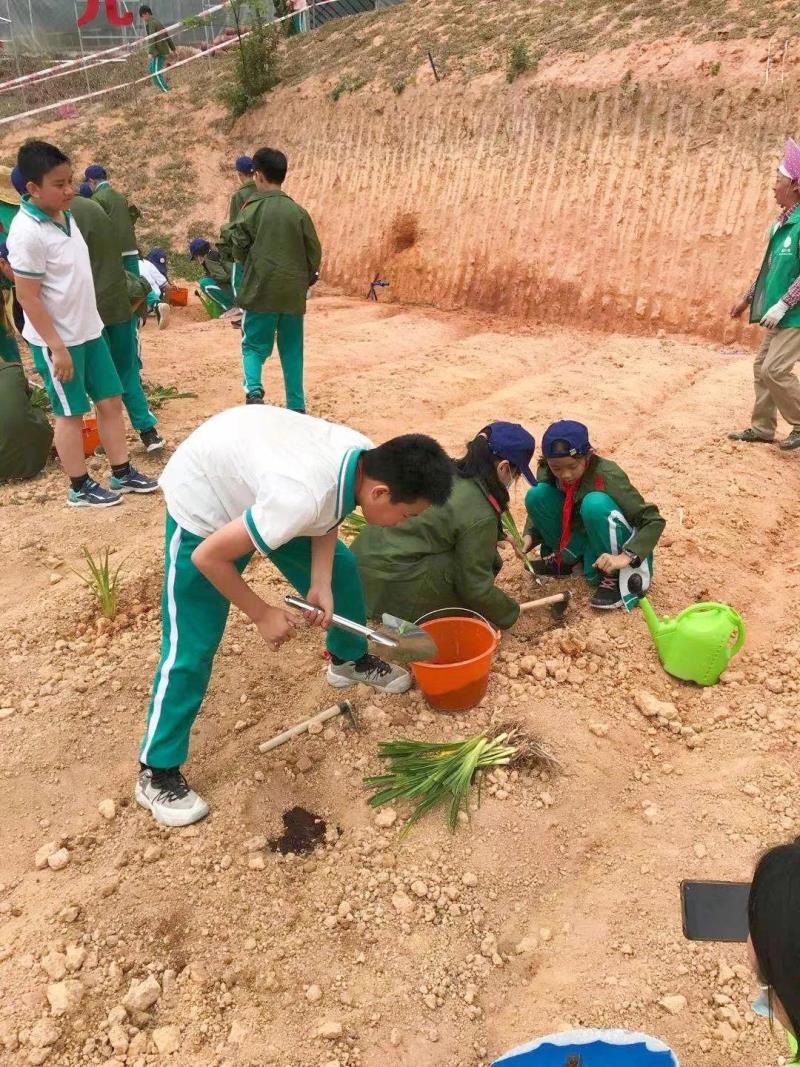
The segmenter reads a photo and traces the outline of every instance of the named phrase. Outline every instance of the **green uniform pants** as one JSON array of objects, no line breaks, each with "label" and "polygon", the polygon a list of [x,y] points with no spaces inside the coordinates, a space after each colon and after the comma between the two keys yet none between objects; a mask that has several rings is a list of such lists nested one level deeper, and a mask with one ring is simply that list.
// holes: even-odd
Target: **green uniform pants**
[{"label": "green uniform pants", "polygon": [[[145,734],[140,751],[140,761],[156,768],[169,768],[181,765],[187,759],[190,732],[207,691],[215,655],[225,630],[230,604],[194,566],[190,556],[203,539],[181,528],[168,512],[166,518],[166,552],[162,598],[162,639],[160,660],[154,678]],[[354,557],[342,542],[337,542],[331,584],[337,613],[363,624],[366,620],[362,590]],[[311,538],[296,538],[270,554],[269,558],[301,595],[308,593],[311,570]],[[327,636],[327,649],[342,660],[357,660],[367,652],[366,641],[331,627]],[[254,553],[249,552],[235,562],[241,574]]]},{"label": "green uniform pants", "polygon": [[166,92],[170,91],[170,87],[162,73],[166,65],[166,57],[158,55],[156,56],[151,56],[149,60],[148,71],[151,77],[152,84],[161,92]]},{"label": "green uniform pants", "polygon": [[[572,535],[562,557],[568,563],[582,560],[584,575],[590,583],[597,584],[602,576],[594,566],[594,562],[602,553],[619,554],[624,544],[630,539],[633,529],[620,510],[615,500],[604,492],[592,491],[585,496],[579,506],[580,522],[576,522],[578,515],[573,512]],[[533,528],[534,542],[537,534],[541,542],[543,556],[556,551],[560,543],[564,492],[547,482],[541,482],[527,492],[525,503]],[[648,560],[652,572],[652,555]]]},{"label": "green uniform pants", "polygon": [[149,408],[142,384],[140,366],[138,319],[134,316],[126,322],[106,326],[103,331],[103,336],[108,344],[113,362],[122,384],[122,399],[134,429],[140,433],[157,426],[157,419]]},{"label": "green uniform pants", "polygon": [[283,372],[287,409],[304,412],[305,404],[303,381],[303,359],[304,317],[300,315],[256,312],[248,310],[243,315],[242,328],[243,332],[242,347],[243,371],[245,394],[262,389],[262,368],[265,361],[271,356],[276,338]]},{"label": "green uniform pants", "polygon": [[203,293],[208,299],[221,308],[223,312],[230,310],[234,305],[234,298],[232,289],[226,286],[222,286],[211,277],[205,276],[199,280],[199,286]]},{"label": "green uniform pants", "polygon": [[137,277],[141,276],[139,265],[139,255],[136,253],[122,255],[123,264],[123,268],[130,273]]}]

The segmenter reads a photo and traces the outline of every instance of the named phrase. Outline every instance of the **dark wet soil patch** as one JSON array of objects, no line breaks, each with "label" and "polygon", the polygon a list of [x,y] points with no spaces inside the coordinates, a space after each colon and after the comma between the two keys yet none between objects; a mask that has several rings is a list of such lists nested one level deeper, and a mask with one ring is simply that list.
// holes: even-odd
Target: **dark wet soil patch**
[{"label": "dark wet soil patch", "polygon": [[324,820],[303,808],[298,806],[283,813],[284,832],[281,837],[269,841],[271,849],[284,855],[288,853],[301,854],[312,850],[325,839],[326,825]]}]

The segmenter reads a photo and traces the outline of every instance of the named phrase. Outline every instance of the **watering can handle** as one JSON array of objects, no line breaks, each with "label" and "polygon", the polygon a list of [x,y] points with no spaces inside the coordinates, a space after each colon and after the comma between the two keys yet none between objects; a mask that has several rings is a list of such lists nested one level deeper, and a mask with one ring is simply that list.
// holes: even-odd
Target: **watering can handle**
[{"label": "watering can handle", "polygon": [[724,611],[729,617],[736,628],[737,632],[737,638],[735,643],[730,652],[732,656],[739,652],[745,641],[746,635],[746,631],[743,619],[730,605],[714,602],[701,602],[688,608],[678,616],[679,617],[689,611],[695,612],[711,610],[712,609]]}]

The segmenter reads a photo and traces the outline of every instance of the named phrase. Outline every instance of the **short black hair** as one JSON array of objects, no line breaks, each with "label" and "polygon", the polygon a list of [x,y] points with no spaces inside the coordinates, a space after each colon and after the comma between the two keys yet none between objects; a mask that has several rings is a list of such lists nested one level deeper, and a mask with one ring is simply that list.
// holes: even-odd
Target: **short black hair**
[{"label": "short black hair", "polygon": [[17,165],[25,181],[40,185],[44,176],[57,167],[70,161],[68,156],[55,146],[42,140],[30,139],[21,146],[18,152]]},{"label": "short black hair", "polygon": [[433,505],[441,506],[446,503],[451,493],[454,476],[454,464],[438,443],[430,437],[419,434],[409,434],[396,437],[373,449],[363,452],[362,467],[364,475],[389,487],[392,503],[412,503],[423,500]]},{"label": "short black hair", "polygon": [[143,16],[145,14],[152,14],[152,8],[148,5],[140,5],[139,10],[139,17]]},{"label": "short black hair", "polygon": [[257,150],[253,157],[253,168],[261,173],[267,181],[277,184],[282,184],[286,178],[288,163],[286,155],[279,150],[265,147]]}]

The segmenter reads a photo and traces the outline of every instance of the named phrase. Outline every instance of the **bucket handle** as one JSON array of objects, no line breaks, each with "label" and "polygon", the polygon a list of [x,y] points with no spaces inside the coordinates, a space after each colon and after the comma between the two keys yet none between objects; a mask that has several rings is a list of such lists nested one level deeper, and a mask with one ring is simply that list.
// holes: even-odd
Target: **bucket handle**
[{"label": "bucket handle", "polygon": [[697,613],[712,610],[720,610],[726,613],[737,630],[737,638],[730,650],[730,655],[733,656],[739,652],[746,640],[746,630],[743,618],[729,605],[716,602],[708,602],[704,601],[685,609],[677,616],[676,621],[689,612]]}]

